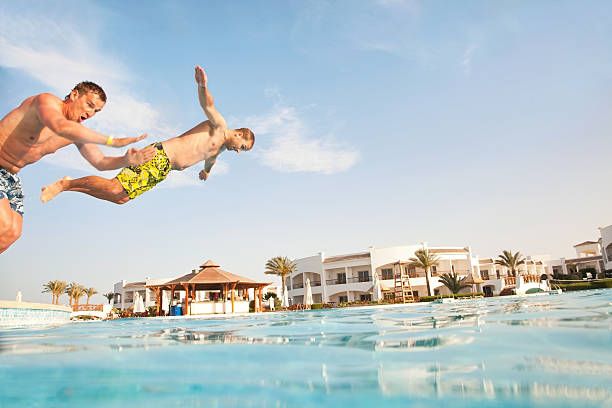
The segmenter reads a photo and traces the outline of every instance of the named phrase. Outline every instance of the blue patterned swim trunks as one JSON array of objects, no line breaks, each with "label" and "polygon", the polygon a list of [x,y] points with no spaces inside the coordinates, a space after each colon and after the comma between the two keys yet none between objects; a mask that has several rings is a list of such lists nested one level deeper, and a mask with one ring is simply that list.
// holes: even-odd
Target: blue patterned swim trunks
[{"label": "blue patterned swim trunks", "polygon": [[8,199],[11,208],[18,213],[23,216],[23,200],[24,196],[22,190],[22,186],[21,179],[16,175],[9,172],[4,169],[0,168],[0,199]]}]

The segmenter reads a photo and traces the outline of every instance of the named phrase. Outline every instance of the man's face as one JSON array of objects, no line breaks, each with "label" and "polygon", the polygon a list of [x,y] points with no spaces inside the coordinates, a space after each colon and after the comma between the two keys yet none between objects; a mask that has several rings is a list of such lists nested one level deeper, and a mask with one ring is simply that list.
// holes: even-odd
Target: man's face
[{"label": "man's face", "polygon": [[79,94],[76,90],[71,93],[70,98],[71,103],[67,119],[80,123],[92,117],[103,108],[105,104],[96,93],[91,91],[81,94]]},{"label": "man's face", "polygon": [[232,137],[229,143],[225,145],[228,150],[236,151],[238,153],[244,151],[250,150],[251,147],[249,142],[244,139],[241,132],[233,129]]}]

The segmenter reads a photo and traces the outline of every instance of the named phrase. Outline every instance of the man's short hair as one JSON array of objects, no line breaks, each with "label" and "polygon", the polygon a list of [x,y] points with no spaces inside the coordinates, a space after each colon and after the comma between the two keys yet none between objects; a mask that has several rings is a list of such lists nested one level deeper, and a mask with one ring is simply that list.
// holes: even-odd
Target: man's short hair
[{"label": "man's short hair", "polygon": [[249,149],[253,147],[255,139],[254,134],[250,129],[246,128],[239,128],[241,129],[236,129],[241,132],[242,136],[243,139],[250,142],[250,146]]},{"label": "man's short hair", "polygon": [[[88,81],[84,81],[79,83],[73,88],[71,92],[77,90],[79,95],[85,94],[89,92],[92,92],[98,95],[100,99],[105,103],[107,99],[105,92],[100,86],[93,82]],[[70,94],[65,97],[65,100],[69,98]]]}]

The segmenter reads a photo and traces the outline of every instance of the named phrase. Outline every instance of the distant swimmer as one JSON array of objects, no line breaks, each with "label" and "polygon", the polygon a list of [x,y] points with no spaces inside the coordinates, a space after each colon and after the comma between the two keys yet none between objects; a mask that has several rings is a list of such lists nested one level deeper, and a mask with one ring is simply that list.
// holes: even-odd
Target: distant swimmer
[{"label": "distant swimmer", "polygon": [[199,101],[208,120],[202,122],[183,134],[165,141],[152,144],[156,152],[155,156],[147,162],[140,165],[124,167],[112,180],[96,176],[91,176],[75,179],[64,177],[43,188],[40,197],[43,202],[48,202],[62,191],[73,191],[83,193],[118,204],[123,204],[149,190],[166,178],[170,170],[182,170],[204,160],[204,168],[199,174],[200,180],[207,180],[219,154],[226,150],[238,152],[250,150],[254,144],[254,133],[247,128],[235,129],[228,129],[225,119],[215,108],[213,99],[207,87],[207,75],[198,65],[195,69],[195,79],[198,86]]},{"label": "distant swimmer", "polygon": [[103,89],[93,82],[80,82],[63,100],[49,93],[44,93],[32,96],[26,99],[17,107],[0,120],[0,253],[4,252],[21,236],[23,220],[23,194],[21,180],[17,174],[22,168],[59,149],[73,143],[77,146],[82,156],[99,170],[109,170],[121,168],[127,165],[142,163],[151,159],[156,152],[151,148],[140,150],[130,148],[124,156],[107,158],[95,144],[99,144],[120,147],[142,140],[146,136],[122,138],[115,138],[111,135],[105,135],[87,128],[81,124],[101,110],[106,103],[106,95]]}]

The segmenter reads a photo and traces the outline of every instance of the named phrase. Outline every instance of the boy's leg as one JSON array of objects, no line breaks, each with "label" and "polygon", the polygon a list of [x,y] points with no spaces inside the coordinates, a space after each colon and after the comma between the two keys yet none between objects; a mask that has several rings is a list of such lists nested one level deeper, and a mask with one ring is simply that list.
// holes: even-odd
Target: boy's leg
[{"label": "boy's leg", "polygon": [[10,207],[9,199],[4,198],[0,200],[0,254],[10,247],[21,235],[23,219],[21,215]]},{"label": "boy's leg", "polygon": [[45,187],[42,187],[41,197],[41,201],[48,202],[61,192],[66,191],[72,191],[85,193],[94,197],[118,204],[123,204],[130,200],[123,187],[117,178],[107,179],[96,176],[89,176],[73,180],[68,177],[64,177]]}]

